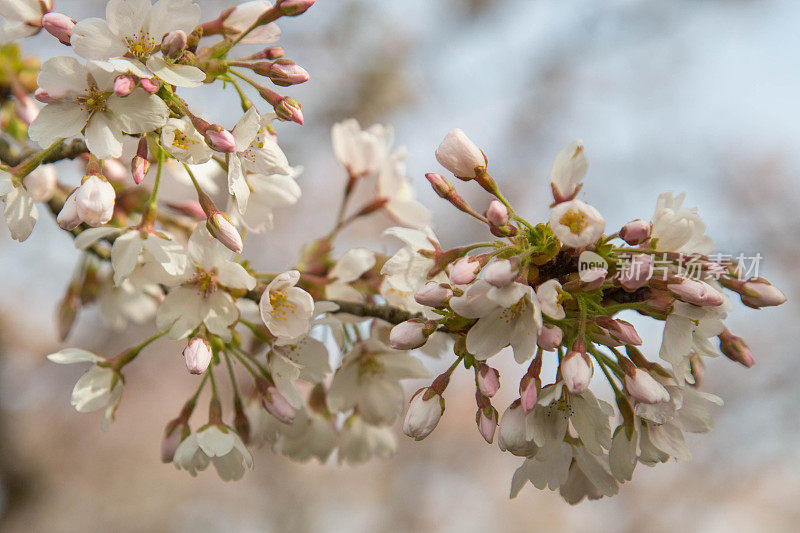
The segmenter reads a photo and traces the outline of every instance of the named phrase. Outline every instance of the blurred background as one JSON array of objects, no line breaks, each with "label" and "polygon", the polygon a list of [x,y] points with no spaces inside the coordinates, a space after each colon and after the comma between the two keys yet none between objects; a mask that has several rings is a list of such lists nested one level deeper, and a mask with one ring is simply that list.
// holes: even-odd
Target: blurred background
[{"label": "blurred background", "polygon": [[[305,16],[280,22],[286,54],[311,72],[311,82],[283,92],[303,102],[306,126],[280,125],[278,132],[291,163],[304,165],[302,198],[295,208],[277,213],[275,230],[248,242],[249,257],[264,270],[289,267],[297,257],[297,244],[328,232],[345,178],[330,149],[330,125],[353,115],[365,126],[378,121],[395,125],[396,143],[409,147],[408,169],[422,202],[434,212],[434,229],[447,248],[485,237],[485,228],[460,215],[429,191],[423,173],[439,170],[433,151],[448,130],[459,126],[487,153],[494,178],[529,220],[543,220],[549,203],[548,173],[554,155],[573,138],[583,138],[590,164],[583,195],[605,215],[610,232],[633,218],[649,218],[662,190],[687,191],[687,205],[697,205],[720,252],[763,256],[760,273],[784,289],[791,302],[782,307],[755,313],[738,304],[728,320],[729,329],[748,340],[759,364],[749,370],[723,359],[709,361],[704,388],[725,398],[711,434],[689,439],[694,461],[639,468],[617,497],[570,507],[556,494],[527,486],[516,500],[507,499],[511,475],[522,460],[488,447],[475,429],[471,379],[461,371],[447,392],[447,413],[434,434],[417,444],[402,436],[396,458],[357,468],[294,463],[267,450],[255,451],[256,468],[240,482],[225,484],[208,471],[193,479],[158,460],[163,425],[175,416],[196,383],[185,371],[179,342],[160,341],[127,371],[125,399],[109,432],[100,432],[100,415],[77,415],[68,404],[71,387],[84,369],[49,364],[43,356],[59,349],[53,312],[70,276],[76,256],[71,240],[43,212],[31,238],[20,246],[0,227],[0,530],[6,531],[458,531],[566,529],[573,531],[794,531],[800,518],[799,367],[796,350],[798,309],[790,299],[798,294],[800,127],[800,62],[800,3],[763,0],[435,0],[320,0]],[[101,330],[96,310],[83,312],[68,344],[112,355],[152,331],[152,324],[117,334]],[[341,251],[356,243],[387,251],[394,245],[378,237],[390,221],[378,215],[352,229],[336,243]],[[230,128],[239,113],[235,96],[206,91],[194,101],[210,118]],[[105,2],[59,0],[57,9],[77,19],[102,15]],[[636,322],[651,357],[655,359],[660,342],[660,324]],[[521,372],[505,352],[496,358],[506,389],[514,389]],[[25,51],[46,56],[64,52],[43,34],[24,43]],[[481,212],[489,200],[474,186],[458,183],[460,192]],[[202,0],[205,21],[235,3]],[[515,391],[502,389],[495,404],[502,413]],[[62,178],[76,172],[77,163],[59,163]]]}]

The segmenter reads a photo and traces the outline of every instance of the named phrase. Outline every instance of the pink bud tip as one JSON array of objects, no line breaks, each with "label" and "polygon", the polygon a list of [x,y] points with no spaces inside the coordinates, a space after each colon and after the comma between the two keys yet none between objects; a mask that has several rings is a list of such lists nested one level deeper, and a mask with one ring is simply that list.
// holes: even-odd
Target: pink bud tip
[{"label": "pink bud tip", "polygon": [[41,20],[42,26],[46,31],[56,38],[63,44],[70,45],[71,34],[75,25],[74,21],[65,15],[58,13],[51,12],[44,15]]},{"label": "pink bud tip", "polygon": [[154,93],[158,91],[161,85],[154,79],[142,78],[140,81],[142,88],[146,91],[150,93]]},{"label": "pink bud tip", "polygon": [[486,217],[493,226],[501,227],[508,223],[508,209],[503,203],[498,200],[492,200],[486,212]]},{"label": "pink bud tip", "polygon": [[206,130],[205,135],[206,140],[211,148],[217,151],[225,153],[233,153],[236,149],[236,142],[231,132],[217,125],[212,125]]},{"label": "pink bud tip", "polygon": [[285,0],[278,2],[277,6],[285,16],[297,16],[302,14],[315,4],[315,0]]},{"label": "pink bud tip", "polygon": [[643,220],[637,219],[626,224],[620,231],[620,237],[627,243],[633,246],[640,244],[648,239],[651,229],[651,227],[649,223]]},{"label": "pink bud tip", "polygon": [[127,75],[119,76],[115,79],[113,90],[114,94],[120,97],[124,97],[129,95],[135,87],[135,82],[132,77]]}]

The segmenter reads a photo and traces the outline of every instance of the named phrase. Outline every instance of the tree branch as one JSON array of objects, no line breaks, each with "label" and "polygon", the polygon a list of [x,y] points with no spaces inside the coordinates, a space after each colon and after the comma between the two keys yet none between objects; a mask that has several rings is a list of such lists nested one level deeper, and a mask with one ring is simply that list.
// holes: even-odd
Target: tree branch
[{"label": "tree branch", "polygon": [[386,305],[378,305],[366,303],[348,302],[336,300],[331,301],[339,306],[339,310],[333,312],[338,313],[345,313],[357,316],[378,318],[395,325],[413,318],[424,318],[422,314],[418,313],[413,313],[394,307]]},{"label": "tree branch", "polygon": [[[88,153],[88,149],[83,139],[71,139],[73,140],[63,142],[54,152],[45,157],[42,163],[52,163],[66,159],[74,159],[83,154]],[[0,160],[10,166],[16,166],[27,158],[40,151],[36,149],[29,149],[22,151],[16,149],[5,139],[0,136]]]}]

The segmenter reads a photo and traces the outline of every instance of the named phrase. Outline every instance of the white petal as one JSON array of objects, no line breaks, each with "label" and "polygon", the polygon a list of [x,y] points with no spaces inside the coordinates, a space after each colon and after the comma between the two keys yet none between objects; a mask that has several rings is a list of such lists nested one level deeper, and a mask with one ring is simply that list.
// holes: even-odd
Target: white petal
[{"label": "white petal", "polygon": [[247,272],[243,266],[237,263],[227,262],[218,267],[217,275],[219,282],[223,285],[231,288],[252,290],[256,284],[256,280]]},{"label": "white petal", "polygon": [[232,154],[229,158],[228,181],[228,191],[236,200],[238,211],[242,214],[246,212],[248,200],[250,195],[250,189],[245,178],[240,157],[236,154]]},{"label": "white petal", "polygon": [[374,266],[376,261],[374,252],[364,248],[355,248],[347,251],[336,263],[329,273],[329,277],[334,278],[343,283],[349,283],[356,280],[368,270]]},{"label": "white petal", "polygon": [[144,21],[151,6],[150,0],[110,0],[106,7],[106,19],[110,30],[115,34],[123,37],[132,35],[138,32],[142,27]]},{"label": "white petal", "polygon": [[140,253],[143,246],[143,242],[141,236],[138,231],[134,230],[126,233],[116,238],[111,250],[111,260],[114,271],[114,284],[118,285],[131,274],[138,263]]},{"label": "white petal", "polygon": [[96,112],[90,118],[85,131],[85,140],[90,152],[97,157],[101,159],[108,159],[120,157],[122,154],[122,147],[123,135],[120,128],[120,124],[106,113]]},{"label": "white petal", "polygon": [[55,353],[48,355],[47,359],[54,363],[63,364],[68,364],[88,362],[99,362],[104,360],[103,358],[95,354],[85,350],[76,348],[67,348]]},{"label": "white petal", "polygon": [[200,6],[190,0],[159,0],[151,7],[144,25],[149,34],[160,41],[165,34],[175,30],[183,30],[188,36],[195,28],[199,22],[201,14]]},{"label": "white petal", "polygon": [[48,146],[57,140],[71,137],[80,133],[85,125],[89,117],[89,112],[82,109],[74,103],[68,102],[55,102],[44,106],[40,111],[37,117],[30,126],[28,130],[29,137],[44,147]]},{"label": "white petal", "polygon": [[108,100],[108,108],[113,112],[120,123],[124,132],[129,133],[147,133],[163,126],[169,117],[169,111],[166,105],[158,96],[149,93],[137,87],[129,96],[122,98],[115,95],[110,96]]},{"label": "white petal", "polygon": [[115,228],[106,226],[105,227],[89,228],[83,231],[75,238],[74,243],[75,248],[79,250],[85,250],[97,242],[121,231],[119,228]]},{"label": "white petal", "polygon": [[240,119],[231,132],[235,140],[237,152],[242,152],[248,149],[258,133],[261,119],[255,106],[251,106]]},{"label": "white petal", "polygon": [[123,41],[112,32],[105,20],[98,18],[89,18],[81,21],[74,26],[70,40],[74,51],[79,55],[88,59],[102,60],[123,55],[127,52],[127,47]]},{"label": "white petal", "polygon": [[5,204],[4,215],[11,234],[12,238],[20,242],[26,240],[32,231],[38,218],[38,212],[33,200],[26,190],[22,187],[16,187],[5,196]]},{"label": "white petal", "polygon": [[150,56],[147,61],[147,67],[152,73],[166,83],[180,87],[191,88],[200,86],[206,77],[205,73],[195,66],[169,63],[159,56]]},{"label": "white petal", "polygon": [[87,67],[75,58],[68,56],[56,56],[45,61],[42,65],[37,82],[40,87],[46,90],[51,97],[58,98],[68,95],[74,95],[82,92],[87,86]]}]

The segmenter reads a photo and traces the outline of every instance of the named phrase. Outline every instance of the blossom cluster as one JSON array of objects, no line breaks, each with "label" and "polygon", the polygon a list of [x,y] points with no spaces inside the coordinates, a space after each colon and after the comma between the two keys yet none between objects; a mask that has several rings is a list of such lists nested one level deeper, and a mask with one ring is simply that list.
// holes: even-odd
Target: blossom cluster
[{"label": "blossom cluster", "polygon": [[[684,207],[684,196],[663,193],[650,220],[637,219],[608,234],[603,214],[579,197],[588,166],[582,141],[573,141],[556,156],[550,175],[553,200],[548,221],[532,224],[513,207],[489,172],[488,157],[460,129],[449,132],[436,151],[438,162],[459,181],[476,183],[488,196],[485,209],[476,211],[441,173],[426,176],[436,194],[485,226],[490,240],[445,249],[433,233],[431,213],[418,201],[405,167],[406,149],[394,146],[393,129],[382,124],[363,129],[353,118],[332,126],[333,151],[348,179],[332,231],[305,244],[297,262],[280,272],[263,272],[243,257],[246,235],[268,231],[278,210],[298,203],[300,167],[292,166],[278,141],[277,125],[304,122],[300,103],[266,86],[287,87],[307,81],[309,75],[274,44],[281,35],[275,20],[305,14],[315,0],[248,1],[203,22],[200,5],[188,0],[110,0],[104,17],[76,21],[52,10],[51,2],[0,0],[4,41],[46,32],[72,52],[37,63],[11,44],[0,50],[4,143],[0,148],[0,196],[11,237],[24,242],[38,221],[37,203],[56,214],[58,226],[71,234],[81,257],[57,311],[59,331],[66,340],[82,308],[98,304],[106,327],[119,330],[131,324],[155,324],[155,334],[111,358],[70,347],[47,356],[53,363],[91,365],[72,390],[71,402],[78,412],[103,411],[103,428],[112,423],[125,391],[125,368],[162,336],[173,340],[198,388],[163,431],[162,460],[194,475],[212,465],[223,480],[239,479],[254,464],[251,448],[260,444],[298,461],[358,463],[393,456],[397,446],[392,426],[402,417],[406,400],[403,380],[428,378],[424,357],[449,358],[447,369],[411,396],[401,427],[406,435],[420,441],[432,433],[445,411],[445,392],[455,370],[474,373],[477,430],[485,441],[524,459],[511,481],[513,497],[528,483],[558,491],[569,502],[614,495],[639,463],[649,466],[690,456],[683,434],[708,432],[717,397],[699,390],[707,357],[722,355],[747,367],[755,363],[747,344],[724,326],[732,292],[751,308],[779,305],[787,298],[765,279],[743,275],[741,264],[717,254],[696,209]],[[361,247],[338,251],[335,239],[355,221],[381,212],[397,224],[384,233],[403,245],[390,256]],[[183,96],[216,85],[232,89],[243,113],[230,127],[209,123]],[[494,404],[502,378],[492,359],[509,347],[524,373],[502,415]],[[658,363],[647,358],[634,324],[619,317],[621,312],[665,322]],[[53,162],[78,157],[84,176],[75,188],[61,183]],[[268,45],[260,51],[234,58],[243,45]],[[208,399],[208,418],[195,413],[200,399]],[[550,363],[557,369],[551,381],[541,371]],[[254,90],[261,100],[255,104],[246,94]],[[598,367],[607,387],[593,377]]]}]

